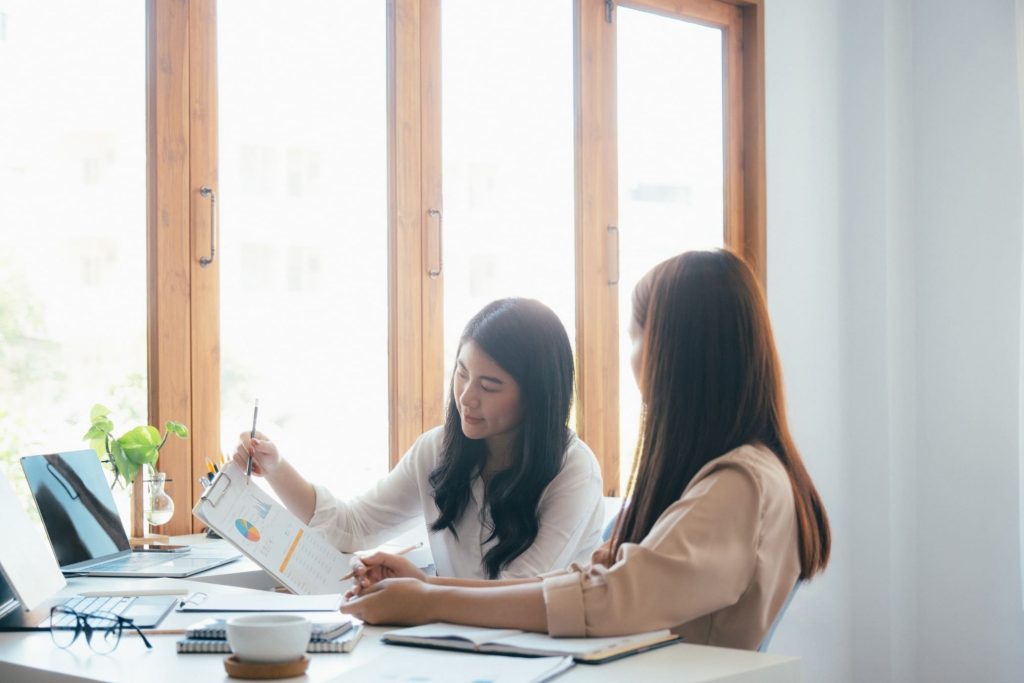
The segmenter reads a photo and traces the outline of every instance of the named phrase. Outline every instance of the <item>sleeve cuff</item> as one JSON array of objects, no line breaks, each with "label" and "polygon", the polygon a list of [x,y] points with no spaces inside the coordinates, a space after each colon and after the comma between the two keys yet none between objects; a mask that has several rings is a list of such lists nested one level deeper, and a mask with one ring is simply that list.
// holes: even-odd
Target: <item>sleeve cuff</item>
[{"label": "sleeve cuff", "polygon": [[536,577],[536,578],[545,579],[552,577],[562,576],[572,572],[572,569],[561,568],[563,569],[559,569],[541,573],[537,573],[531,574],[531,578]]},{"label": "sleeve cuff", "polygon": [[557,637],[586,637],[586,625],[581,576],[577,571],[544,578],[542,585],[549,635]]},{"label": "sleeve cuff", "polygon": [[315,500],[314,513],[308,525],[310,527],[319,527],[324,526],[330,521],[332,513],[336,506],[336,500],[327,488],[321,485],[314,484]]}]

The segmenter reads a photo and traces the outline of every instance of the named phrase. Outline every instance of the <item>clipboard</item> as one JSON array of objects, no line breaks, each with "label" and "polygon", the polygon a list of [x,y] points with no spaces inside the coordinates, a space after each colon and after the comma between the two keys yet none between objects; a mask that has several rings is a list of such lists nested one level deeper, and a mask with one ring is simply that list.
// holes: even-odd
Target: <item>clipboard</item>
[{"label": "clipboard", "polygon": [[235,463],[231,462],[219,472],[193,508],[193,514],[294,593],[300,595],[341,594],[350,586],[350,580],[341,578],[349,573],[354,555],[343,553],[332,546],[320,531],[309,527],[271,497],[255,482],[247,482],[244,473]]}]

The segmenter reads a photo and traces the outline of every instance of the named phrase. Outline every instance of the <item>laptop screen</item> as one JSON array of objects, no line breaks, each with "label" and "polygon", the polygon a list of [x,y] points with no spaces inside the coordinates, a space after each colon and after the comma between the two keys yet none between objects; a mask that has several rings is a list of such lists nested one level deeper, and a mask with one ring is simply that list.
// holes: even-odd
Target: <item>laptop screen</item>
[{"label": "laptop screen", "polygon": [[112,555],[129,549],[128,539],[97,455],[92,449],[73,452],[23,457],[21,461],[24,472],[58,562],[62,568],[85,561]]}]

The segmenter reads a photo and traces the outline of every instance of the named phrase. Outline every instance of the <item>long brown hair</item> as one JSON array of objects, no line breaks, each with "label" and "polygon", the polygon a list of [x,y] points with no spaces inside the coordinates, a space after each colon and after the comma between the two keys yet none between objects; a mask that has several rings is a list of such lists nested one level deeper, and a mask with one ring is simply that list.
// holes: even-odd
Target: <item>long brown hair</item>
[{"label": "long brown hair", "polygon": [[825,508],[793,442],[785,416],[781,372],[763,293],[751,269],[737,256],[725,250],[687,252],[659,264],[642,279],[633,292],[633,320],[643,335],[643,355],[639,377],[644,403],[640,436],[630,484],[631,500],[622,510],[614,534],[610,557],[614,559],[621,544],[643,540],[665,509],[676,501],[697,472],[710,461],[744,444],[761,443],[773,452],[787,471],[793,490],[798,525],[801,578],[808,579],[826,567],[830,552],[830,530]]}]

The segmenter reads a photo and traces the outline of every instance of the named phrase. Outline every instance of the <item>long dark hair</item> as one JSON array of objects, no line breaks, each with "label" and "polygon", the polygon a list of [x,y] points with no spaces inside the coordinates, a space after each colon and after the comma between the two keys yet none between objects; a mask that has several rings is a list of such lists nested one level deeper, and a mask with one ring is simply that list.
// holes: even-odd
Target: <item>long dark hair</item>
[{"label": "long dark hair", "polygon": [[[501,570],[533,544],[539,529],[537,509],[543,491],[560,471],[571,434],[567,425],[573,392],[574,364],[569,339],[562,323],[549,308],[534,299],[508,298],[489,303],[469,321],[460,339],[459,348],[471,340],[519,384],[523,422],[514,442],[511,467],[495,474],[487,485],[486,496],[493,528],[485,543],[497,538],[497,543],[484,555],[483,564],[489,578],[497,578]],[[482,470],[486,460],[486,443],[482,440],[470,440],[463,432],[451,380],[440,462],[429,478],[440,515],[431,528],[435,531],[448,530],[457,536],[455,526],[470,499],[472,479]]]},{"label": "long dark hair", "polygon": [[624,507],[615,531],[611,557],[615,557],[621,543],[641,541],[667,507],[679,498],[694,476],[708,462],[744,444],[760,442],[773,452],[789,475],[795,501],[802,579],[810,578],[827,566],[831,543],[828,514],[794,444],[786,420],[780,367],[763,294],[750,268],[739,258],[726,250],[685,253],[657,265],[634,289],[634,321],[645,337],[639,382],[645,404],[631,483],[632,502]]}]

